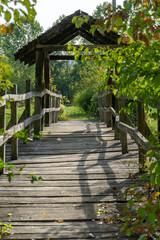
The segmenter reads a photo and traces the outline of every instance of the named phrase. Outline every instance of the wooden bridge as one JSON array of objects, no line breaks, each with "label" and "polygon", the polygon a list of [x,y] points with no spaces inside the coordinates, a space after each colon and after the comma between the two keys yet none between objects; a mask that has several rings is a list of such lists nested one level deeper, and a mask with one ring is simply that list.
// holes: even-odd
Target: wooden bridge
[{"label": "wooden bridge", "polygon": [[[151,133],[145,121],[145,114],[142,99],[138,99],[137,108],[137,129],[123,112],[118,112],[125,107],[125,98],[116,99],[111,91],[99,94],[98,100],[99,104],[99,113],[101,122],[79,121],[57,122],[60,106],[61,94],[50,91],[50,60],[74,59],[74,55],[54,55],[60,51],[68,51],[67,42],[79,35],[83,37],[93,44],[86,47],[91,50],[98,46],[114,48],[120,46],[116,44],[119,35],[112,31],[104,35],[96,30],[94,36],[90,32],[90,28],[97,20],[80,11],[78,11],[63,20],[58,24],[47,31],[35,40],[23,47],[15,54],[15,58],[30,66],[36,63],[35,78],[35,92],[31,91],[30,81],[27,82],[25,94],[17,95],[16,85],[7,96],[5,91],[1,91],[0,96],[4,98],[0,103],[0,127],[1,131],[0,140],[0,158],[8,164],[13,164],[17,167],[12,170],[15,176],[10,184],[7,175],[10,171],[4,166],[4,173],[0,177],[0,222],[10,224],[14,227],[9,235],[1,236],[5,239],[64,239],[75,239],[79,240],[92,239],[127,239],[120,231],[122,211],[121,205],[127,200],[121,195],[130,184],[135,183],[139,174],[144,168],[144,156],[148,149],[148,138]],[[15,134],[23,129],[31,130],[34,125],[34,135],[42,131],[44,135],[40,140],[31,141],[27,145],[20,142]],[[85,14],[90,18],[78,30],[72,21],[73,17],[78,17]],[[6,100],[11,101],[11,120],[6,128],[5,122]],[[25,110],[18,122],[17,103],[25,100]],[[31,116],[31,100],[35,96],[35,111]],[[158,109],[158,130],[160,133],[160,115]],[[35,181],[40,177],[44,180],[39,182]],[[130,239],[137,239],[137,235],[129,238]],[[6,150],[6,142],[10,140]],[[43,73],[45,82],[43,83]]]},{"label": "wooden bridge", "polygon": [[[120,196],[129,185],[135,182],[135,177],[138,172],[138,154],[136,144],[129,138],[128,143],[129,153],[122,155],[120,141],[114,139],[114,131],[110,128],[106,128],[106,123],[86,121],[69,121],[65,122],[59,122],[44,129],[44,135],[41,140],[35,140],[26,145],[21,142],[19,144],[19,159],[10,162],[16,166],[15,175],[11,183],[8,182],[7,171],[0,178],[0,210],[1,222],[12,224],[13,228],[10,235],[8,235],[3,239],[98,239],[128,239],[119,232],[122,225],[119,219],[121,215],[121,205],[125,202],[124,198]],[[43,178],[43,182],[35,182],[32,184],[29,177],[30,173]],[[17,173],[24,164],[26,165],[21,174]]]},{"label": "wooden bridge", "polygon": [[[5,152],[7,166],[4,167],[4,174],[0,176],[0,222],[10,224],[14,227],[9,235],[2,237],[6,239],[85,239],[91,238],[100,239],[127,239],[124,233],[120,233],[121,225],[122,210],[121,206],[127,201],[122,194],[131,184],[136,182],[140,172],[143,170],[144,160],[144,154],[148,147],[148,141],[146,138],[150,133],[145,122],[144,114],[144,110],[141,102],[138,102],[138,129],[133,127],[131,122],[124,113],[117,114],[124,105],[125,99],[116,99],[111,92],[99,94],[98,100],[99,104],[99,111],[101,122],[83,121],[75,121],[57,122],[60,107],[59,107],[61,95],[50,91],[46,89],[41,92],[30,92],[18,95],[15,93],[11,95],[4,95],[0,106],[1,126],[5,127],[5,107],[7,99],[15,99],[11,103],[11,120],[8,125],[7,129],[0,137],[0,151],[1,157],[5,162]],[[43,135],[41,140],[34,140],[26,144],[18,140],[14,134],[20,130],[26,128],[31,130],[33,122],[37,132],[37,125],[43,127],[45,123],[48,127],[43,128]],[[43,108],[39,114],[30,115],[31,99],[32,97],[49,99],[50,104],[48,108]],[[25,109],[20,122],[17,121],[17,102],[25,99]],[[11,183],[8,182],[8,173],[12,173],[16,174]],[[17,168],[9,170],[8,165],[14,164]],[[134,235],[128,239],[138,239]],[[43,178],[43,181],[37,182],[39,178]],[[10,138],[10,142],[6,147],[6,143]],[[12,88],[15,92],[16,87]]]}]

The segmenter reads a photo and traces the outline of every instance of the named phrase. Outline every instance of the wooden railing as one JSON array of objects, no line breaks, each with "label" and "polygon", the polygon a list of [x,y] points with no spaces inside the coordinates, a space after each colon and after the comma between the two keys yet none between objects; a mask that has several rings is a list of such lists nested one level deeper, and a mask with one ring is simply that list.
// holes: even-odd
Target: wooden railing
[{"label": "wooden railing", "polygon": [[[111,128],[115,130],[115,139],[119,139],[121,143],[122,154],[128,153],[128,149],[127,134],[128,134],[134,139],[138,146],[139,152],[139,168],[140,172],[143,172],[144,168],[145,158],[146,153],[149,149],[148,142],[149,144],[149,138],[152,134],[146,122],[145,117],[145,113],[144,109],[143,102],[140,100],[137,101],[137,127],[135,127],[128,115],[123,112],[125,111],[119,111],[123,108],[125,108],[125,100],[123,97],[117,98],[113,95],[112,90],[110,90],[106,93],[99,93],[98,100],[98,107],[100,119],[101,121],[106,123],[107,127],[113,127]],[[160,115],[158,115],[158,132],[160,129]],[[157,105],[157,109],[159,109],[159,105]]]},{"label": "wooden railing", "polygon": [[[52,92],[45,88],[42,92],[35,92],[31,91],[31,81],[27,79],[26,84],[26,94],[17,94],[17,85],[14,84],[11,90],[11,94],[6,94],[6,91],[0,91],[0,95],[4,99],[0,103],[0,130],[4,132],[0,136],[0,157],[5,163],[5,146],[7,141],[11,138],[11,159],[14,160],[18,158],[18,139],[14,135],[18,132],[26,128],[28,129],[28,132],[36,128],[36,134],[43,130],[44,125],[49,126],[51,122],[56,123],[58,119],[60,108],[60,100],[63,95]],[[33,97],[42,99],[41,104],[39,107],[39,113],[31,115],[31,100]],[[11,102],[11,119],[6,128],[6,105],[7,101]],[[23,114],[18,121],[18,102],[23,102],[21,101],[25,101],[25,108]],[[38,120],[40,123],[39,128],[35,127]]]}]

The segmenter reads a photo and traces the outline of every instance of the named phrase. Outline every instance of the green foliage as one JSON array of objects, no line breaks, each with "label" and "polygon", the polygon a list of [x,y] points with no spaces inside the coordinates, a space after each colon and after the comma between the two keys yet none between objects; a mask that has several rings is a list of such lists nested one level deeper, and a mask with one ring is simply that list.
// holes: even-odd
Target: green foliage
[{"label": "green foliage", "polygon": [[[124,7],[119,6],[114,13],[112,7],[109,3],[103,19],[97,21],[90,31],[93,35],[96,29],[102,33],[113,31],[117,31],[120,35],[118,40],[119,48],[113,49],[103,50],[105,57],[101,58],[97,57],[96,62],[100,64],[105,63],[106,67],[106,86],[103,87],[106,91],[110,88],[115,89],[114,92],[118,91],[117,96],[120,97],[122,95],[128,98],[136,101],[138,97],[143,99],[145,110],[151,116],[157,120],[157,112],[150,112],[149,104],[151,104],[152,108],[156,108],[157,104],[160,100],[160,87],[159,80],[160,76],[159,72],[160,64],[160,57],[159,53],[160,45],[160,29],[159,25],[160,9],[160,2],[156,0],[146,0],[142,1],[136,0],[129,0],[124,2]],[[142,176],[142,189],[139,189],[139,185],[128,187],[124,195],[126,199],[128,195],[128,204],[124,205],[123,212],[124,216],[122,220],[125,222],[122,231],[125,231],[128,236],[135,232],[139,237],[139,239],[159,239],[160,221],[160,202],[159,198],[160,194],[159,190],[160,182],[160,156],[159,152],[160,146],[158,136],[160,135],[156,134],[149,142],[150,151],[148,151],[146,158],[146,174]],[[86,21],[85,17],[77,18],[77,25],[78,27]],[[102,50],[97,49],[96,48],[95,53],[102,53]]]},{"label": "green foliage", "polygon": [[61,104],[60,106],[61,108],[59,116],[59,120],[62,121],[67,121],[68,119],[65,108],[65,106]]},{"label": "green foliage", "polygon": [[30,140],[29,136],[28,131],[27,129],[24,129],[14,134],[14,136],[22,140],[23,140],[23,141],[26,145]]},{"label": "green foliage", "polygon": [[34,66],[29,67],[18,61],[15,61],[14,57],[14,53],[20,48],[25,45],[30,41],[38,37],[42,32],[42,28],[38,22],[36,21],[30,22],[32,21],[25,20],[22,24],[22,29],[18,26],[15,27],[13,32],[10,34],[11,33],[4,34],[1,36],[0,47],[0,52],[7,57],[6,59],[6,63],[8,63],[10,67],[9,69],[11,73],[10,72],[9,78],[12,83],[16,83],[18,86],[18,92],[21,93],[25,91],[25,88],[24,79],[31,79],[33,83],[35,78]]},{"label": "green foliage", "polygon": [[37,181],[40,182],[38,181],[43,181],[43,178],[42,177],[38,177],[32,174],[28,176],[31,178],[31,183],[33,183]]},{"label": "green foliage", "polygon": [[91,90],[89,93],[88,89],[85,89],[79,92],[77,92],[77,93],[74,97],[73,103],[78,106],[83,108],[85,112],[88,112],[89,110],[89,106],[91,102],[91,100],[93,93]]},{"label": "green foliage", "polygon": [[13,29],[14,29],[15,25],[17,25],[21,26],[22,22],[27,18],[28,20],[33,21],[35,17],[36,13],[35,9],[35,5],[37,1],[38,0],[23,0],[25,1],[17,0],[2,0],[0,4],[0,15],[6,22],[6,24],[1,24],[0,27],[0,34],[12,33]]},{"label": "green foliage", "polygon": [[77,106],[65,106],[66,113],[69,120],[87,120],[88,118],[88,116],[82,108]]},{"label": "green foliage", "polygon": [[14,227],[10,224],[8,224],[0,223],[0,239],[4,237],[2,236],[4,236],[10,233],[12,228]]}]

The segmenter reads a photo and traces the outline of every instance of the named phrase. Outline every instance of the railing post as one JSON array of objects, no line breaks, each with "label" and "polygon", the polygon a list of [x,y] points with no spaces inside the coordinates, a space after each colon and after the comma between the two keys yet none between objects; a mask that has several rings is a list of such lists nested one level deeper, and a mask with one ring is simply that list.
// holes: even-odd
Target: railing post
[{"label": "railing post", "polygon": [[[60,98],[58,98],[60,97],[56,98],[56,108],[59,108],[60,106]],[[56,118],[55,122],[57,123],[59,115],[59,111],[57,111],[56,114]]]},{"label": "railing post", "polygon": [[[42,79],[43,71],[43,67],[44,53],[41,51],[37,51],[36,54],[36,73],[35,86],[35,90],[39,92],[41,92],[43,89]],[[40,97],[36,97],[35,100],[35,115],[38,114],[40,114],[42,110],[42,98]],[[39,133],[42,129],[41,119],[37,120],[36,120],[34,124],[34,133],[35,135],[39,135]]]},{"label": "railing post", "polygon": [[[145,136],[145,123],[144,125],[145,119],[145,113],[143,103],[142,103],[138,101],[137,104],[137,112],[138,128],[139,132],[144,136]],[[141,146],[138,146],[139,152],[139,171],[142,172],[144,171],[145,156],[146,152]]]},{"label": "railing post", "polygon": [[[122,154],[124,154],[128,153],[128,148],[127,137],[127,133],[122,131],[120,131],[121,146],[122,150]],[[121,98],[118,98],[118,106],[120,111],[122,108],[125,108],[125,100]],[[124,113],[124,111],[120,112],[120,121],[124,123],[126,123],[126,117]]]},{"label": "railing post", "polygon": [[[111,107],[112,107],[112,103],[111,94],[109,93],[108,92],[105,96],[105,100],[104,98],[105,102],[105,106],[107,109]],[[112,114],[109,112],[105,111],[105,121],[107,125],[107,127],[111,127],[112,125]]]},{"label": "railing post", "polygon": [[[115,97],[111,92],[112,106],[114,110],[115,108]],[[111,121],[112,129],[113,131],[115,128],[115,118],[113,115],[111,120],[113,121]]]},{"label": "railing post", "polygon": [[99,93],[98,97],[98,101],[99,115],[101,123],[103,121],[103,117],[102,114],[103,116],[102,109],[102,93]]},{"label": "railing post", "polygon": [[[49,53],[47,52],[45,52],[44,57],[44,72],[45,84],[45,88],[49,90],[50,90],[50,62]],[[45,108],[50,108],[51,106],[51,104],[50,95],[46,94],[45,99]],[[50,113],[46,113],[45,116],[45,127],[49,127],[50,125],[50,120],[51,122],[50,118],[51,114]]]},{"label": "railing post", "polygon": [[[5,131],[6,127],[6,106],[2,106],[4,107],[0,107],[0,130],[1,130]],[[0,157],[3,161],[4,163],[5,161],[5,145],[4,143],[1,147],[0,145]],[[2,96],[6,95],[6,90],[0,90],[0,96]]]},{"label": "railing post", "polygon": [[[28,98],[25,102],[25,118],[29,118],[31,115],[31,97],[29,100]],[[31,90],[31,80],[29,79],[27,80],[26,81],[26,93],[30,92]],[[29,124],[28,127],[26,129],[28,130],[28,134],[30,134],[31,128],[31,127]]]},{"label": "railing post", "polygon": [[[18,124],[18,114],[17,103],[16,101],[12,101],[11,104],[11,126],[14,126]],[[14,136],[11,139],[11,159],[14,160],[18,159],[18,138]],[[13,88],[11,89],[11,93],[13,94],[17,94],[17,85],[15,84],[13,84]]]},{"label": "railing post", "polygon": [[[52,107],[55,108],[56,108],[56,97],[54,96],[52,96]],[[55,123],[56,121],[56,113],[54,110],[52,113],[52,123]]]},{"label": "railing post", "polygon": [[[117,128],[116,119],[115,120],[115,130],[114,139],[116,140],[120,140],[121,139],[120,132],[119,128]],[[115,96],[115,109],[116,113],[119,113],[119,107],[118,100]]]}]

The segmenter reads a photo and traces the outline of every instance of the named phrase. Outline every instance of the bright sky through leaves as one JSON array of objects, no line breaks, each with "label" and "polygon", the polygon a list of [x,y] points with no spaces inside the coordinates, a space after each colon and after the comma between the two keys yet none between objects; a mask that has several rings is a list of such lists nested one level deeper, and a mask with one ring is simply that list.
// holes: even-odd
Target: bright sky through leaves
[{"label": "bright sky through leaves", "polygon": [[[82,0],[78,1],[74,0],[59,0],[57,1],[53,0],[37,0],[36,11],[37,11],[37,15],[36,19],[44,29],[45,30],[46,30],[51,27],[52,27],[52,25],[59,17],[59,16],[63,14],[67,16],[75,12],[75,11],[80,9],[81,10],[90,14],[91,15],[96,8],[96,6],[104,2],[104,0]],[[123,4],[123,0],[117,0],[117,3],[118,5]],[[108,2],[113,2],[110,0],[108,0]]]}]

